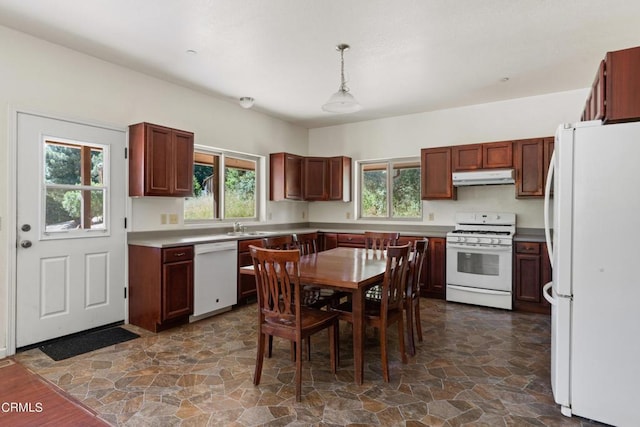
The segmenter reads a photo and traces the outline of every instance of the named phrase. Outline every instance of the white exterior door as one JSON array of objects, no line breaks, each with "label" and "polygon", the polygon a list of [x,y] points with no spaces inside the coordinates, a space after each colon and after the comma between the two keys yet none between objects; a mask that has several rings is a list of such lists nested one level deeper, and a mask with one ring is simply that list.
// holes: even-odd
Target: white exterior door
[{"label": "white exterior door", "polygon": [[16,263],[16,348],[123,320],[125,315],[125,300],[124,296],[126,240],[124,222],[126,207],[125,183],[126,167],[124,152],[126,145],[126,131],[112,129],[25,113],[17,113],[17,234],[18,240]]}]

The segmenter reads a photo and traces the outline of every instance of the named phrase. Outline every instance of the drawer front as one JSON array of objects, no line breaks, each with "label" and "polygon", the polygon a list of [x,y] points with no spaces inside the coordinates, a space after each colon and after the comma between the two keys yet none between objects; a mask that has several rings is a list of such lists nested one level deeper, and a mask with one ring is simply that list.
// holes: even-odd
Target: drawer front
[{"label": "drawer front", "polygon": [[351,247],[364,247],[365,240],[364,235],[358,234],[352,234],[342,233],[338,235],[338,246]]},{"label": "drawer front", "polygon": [[534,242],[516,242],[516,246],[515,247],[516,253],[533,254],[537,255],[540,254],[540,243]]},{"label": "drawer front", "polygon": [[181,247],[168,248],[162,250],[162,263],[168,263],[189,260],[193,259],[193,246],[185,246]]}]

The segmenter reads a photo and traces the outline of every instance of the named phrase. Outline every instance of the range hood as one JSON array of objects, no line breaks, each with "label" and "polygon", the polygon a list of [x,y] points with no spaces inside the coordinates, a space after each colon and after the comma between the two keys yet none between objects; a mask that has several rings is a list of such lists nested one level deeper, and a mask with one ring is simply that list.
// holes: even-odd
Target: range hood
[{"label": "range hood", "polygon": [[463,172],[453,172],[452,177],[454,186],[492,185],[501,184],[512,184],[515,182],[514,177],[514,169],[486,169],[482,170]]}]

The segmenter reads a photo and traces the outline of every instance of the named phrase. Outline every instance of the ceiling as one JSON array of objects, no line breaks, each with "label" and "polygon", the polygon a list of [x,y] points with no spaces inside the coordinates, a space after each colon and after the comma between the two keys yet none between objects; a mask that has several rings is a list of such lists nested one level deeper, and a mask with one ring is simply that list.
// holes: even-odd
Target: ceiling
[{"label": "ceiling", "polygon": [[[100,58],[236,103],[240,96],[255,97],[255,110],[310,128],[442,109],[589,87],[605,52],[640,45],[640,1],[631,0],[367,0],[0,0],[0,24]],[[321,106],[340,85],[340,57],[334,46],[346,42],[352,46],[345,54],[345,72],[349,88],[364,108],[353,114],[332,114],[321,111]]]}]

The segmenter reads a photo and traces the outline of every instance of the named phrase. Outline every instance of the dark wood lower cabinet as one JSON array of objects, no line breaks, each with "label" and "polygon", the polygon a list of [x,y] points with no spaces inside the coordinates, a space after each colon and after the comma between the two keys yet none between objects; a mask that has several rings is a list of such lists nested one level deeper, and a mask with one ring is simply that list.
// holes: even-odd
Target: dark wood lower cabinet
[{"label": "dark wood lower cabinet", "polygon": [[[251,275],[243,274],[238,273],[238,287],[237,304],[240,305],[251,303],[257,301],[257,292],[256,288],[255,277]],[[242,267],[252,265],[252,260],[249,248],[250,245],[262,247],[262,239],[256,239],[252,240],[238,240],[238,262],[237,266],[238,270]]]},{"label": "dark wood lower cabinet", "polygon": [[426,257],[427,267],[427,274],[423,276],[424,282],[421,288],[421,296],[426,297],[444,299],[446,298],[446,238],[429,238],[428,252]]},{"label": "dark wood lower cabinet", "polygon": [[194,275],[193,254],[193,246],[187,246],[168,248],[159,248],[133,245],[129,245],[129,322],[155,333],[169,327],[188,322],[190,316],[193,312],[193,279]]},{"label": "dark wood lower cabinet", "polygon": [[537,242],[515,242],[514,270],[514,283],[513,302],[514,310],[539,313],[550,314],[551,310],[551,306],[544,298],[542,292],[543,286],[551,280],[551,268],[547,250],[546,244]]},{"label": "dark wood lower cabinet", "polygon": [[319,233],[319,239],[321,247],[320,250],[327,250],[332,249],[338,247],[338,233]]}]

